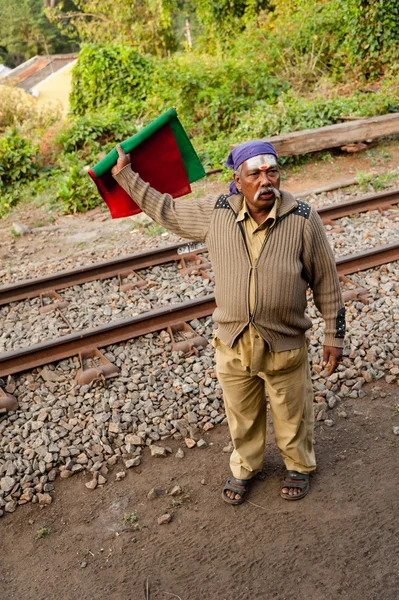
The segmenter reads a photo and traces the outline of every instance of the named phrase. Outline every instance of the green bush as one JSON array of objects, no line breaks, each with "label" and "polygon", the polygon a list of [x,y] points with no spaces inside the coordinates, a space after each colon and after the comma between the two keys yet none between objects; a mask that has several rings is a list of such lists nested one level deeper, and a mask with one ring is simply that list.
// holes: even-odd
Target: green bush
[{"label": "green bush", "polygon": [[72,112],[76,115],[83,115],[89,111],[95,111],[99,107],[104,107],[112,102],[114,106],[120,105],[128,99],[131,103],[135,102],[138,109],[146,98],[148,93],[149,77],[152,73],[154,59],[139,55],[132,47],[117,45],[95,45],[89,44],[84,46],[79,54],[79,59],[73,70],[72,79],[73,88],[70,97],[70,104]]},{"label": "green bush", "polygon": [[62,169],[55,176],[54,182],[56,186],[56,190],[55,203],[59,205],[64,214],[68,214],[80,212],[85,212],[94,208],[103,202],[83,163],[79,159],[76,155],[66,154],[62,161]]},{"label": "green bush", "polygon": [[32,142],[21,135],[16,128],[10,128],[0,139],[0,188],[8,188],[18,183],[24,183],[34,178],[37,174],[40,166],[38,162],[38,149]]}]

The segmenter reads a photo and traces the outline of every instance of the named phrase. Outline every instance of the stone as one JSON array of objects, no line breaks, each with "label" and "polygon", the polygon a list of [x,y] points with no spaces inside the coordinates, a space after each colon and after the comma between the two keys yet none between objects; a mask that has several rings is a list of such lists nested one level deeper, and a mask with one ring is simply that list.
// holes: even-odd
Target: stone
[{"label": "stone", "polygon": [[99,474],[97,479],[98,485],[105,485],[107,482],[107,480],[103,475]]},{"label": "stone", "polygon": [[323,409],[318,412],[316,416],[316,421],[324,421],[328,418],[326,410]]},{"label": "stone", "polygon": [[44,505],[50,505],[52,502],[52,498],[50,494],[46,493],[42,494],[43,493],[37,493],[37,496],[39,505],[43,506]]},{"label": "stone", "polygon": [[117,473],[116,472],[116,476],[115,480],[118,481],[119,481],[125,478],[126,474],[124,471],[122,471]]},{"label": "stone", "polygon": [[329,427],[333,427],[334,425],[334,421],[330,419],[325,419],[324,422],[325,425]]},{"label": "stone", "polygon": [[340,410],[342,411],[338,411],[338,415],[341,419],[342,418],[346,419],[348,415],[347,414],[344,410]]},{"label": "stone", "polygon": [[97,478],[94,478],[90,481],[85,483],[85,487],[90,490],[93,490],[97,488],[98,482]]},{"label": "stone", "polygon": [[395,435],[399,435],[399,426],[394,426],[393,428],[393,432]]},{"label": "stone", "polygon": [[4,476],[0,481],[0,489],[5,492],[10,492],[14,486],[16,482],[15,478],[8,476]]},{"label": "stone", "polygon": [[125,464],[124,462],[126,468],[130,468],[139,466],[141,462],[141,460],[140,456],[138,456],[131,459],[125,460]]},{"label": "stone", "polygon": [[131,444],[135,446],[143,446],[145,443],[143,437],[137,435],[131,434],[127,434],[125,437],[125,443],[127,444]]},{"label": "stone", "polygon": [[32,232],[31,228],[21,223],[15,222],[12,224],[12,228],[15,233],[16,234],[20,236],[26,235]]},{"label": "stone", "polygon": [[205,440],[201,439],[197,442],[197,447],[199,448],[203,448],[207,447],[207,444]]},{"label": "stone", "polygon": [[173,518],[173,515],[169,513],[166,513],[157,518],[158,525],[160,525],[167,524],[171,522]]},{"label": "stone", "polygon": [[151,456],[156,457],[165,457],[167,454],[166,449],[163,447],[153,445],[150,447],[151,455]]},{"label": "stone", "polygon": [[196,441],[190,438],[185,438],[185,440],[184,440],[187,447],[188,448],[190,449],[196,446]]},{"label": "stone", "polygon": [[223,448],[222,452],[225,453],[231,453],[234,449],[234,447],[232,441],[230,441],[228,445]]},{"label": "stone", "polygon": [[17,503],[13,500],[8,502],[7,502],[4,507],[4,511],[9,513],[13,513],[16,509],[17,507]]},{"label": "stone", "polygon": [[214,426],[211,422],[207,422],[204,426],[203,429],[204,431],[208,431],[214,428]]},{"label": "stone", "polygon": [[184,449],[179,448],[176,453],[175,456],[175,457],[179,459],[183,459],[185,455],[184,451],[182,450]]},{"label": "stone", "polygon": [[181,494],[182,493],[182,489],[180,485],[176,485],[167,493],[171,496],[177,496]]},{"label": "stone", "polygon": [[151,500],[156,498],[162,495],[163,494],[163,490],[159,488],[153,488],[148,492],[147,497],[147,498]]}]

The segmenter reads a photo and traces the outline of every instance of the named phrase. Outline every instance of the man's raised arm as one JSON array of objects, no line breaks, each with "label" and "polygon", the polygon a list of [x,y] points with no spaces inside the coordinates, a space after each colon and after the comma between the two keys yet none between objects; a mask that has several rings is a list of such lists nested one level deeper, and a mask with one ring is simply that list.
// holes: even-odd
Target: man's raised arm
[{"label": "man's raised arm", "polygon": [[138,174],[132,171],[129,158],[118,144],[117,149],[119,157],[117,163],[111,170],[113,176],[120,186],[125,190],[147,215],[176,235],[198,241],[204,241],[209,227],[209,223],[216,199],[209,196],[199,200],[193,199],[174,199],[168,194],[162,194],[141,179]]}]

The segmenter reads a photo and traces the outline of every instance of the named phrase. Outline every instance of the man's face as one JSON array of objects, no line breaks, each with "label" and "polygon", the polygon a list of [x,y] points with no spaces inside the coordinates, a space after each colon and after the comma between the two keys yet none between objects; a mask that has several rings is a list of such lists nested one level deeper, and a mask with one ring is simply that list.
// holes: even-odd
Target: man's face
[{"label": "man's face", "polygon": [[270,164],[262,160],[261,157],[253,157],[241,165],[241,169],[239,173],[234,175],[237,188],[242,192],[246,199],[250,209],[262,210],[270,210],[274,204],[276,197],[275,193],[271,188],[279,189],[280,185],[280,174],[278,164]]}]

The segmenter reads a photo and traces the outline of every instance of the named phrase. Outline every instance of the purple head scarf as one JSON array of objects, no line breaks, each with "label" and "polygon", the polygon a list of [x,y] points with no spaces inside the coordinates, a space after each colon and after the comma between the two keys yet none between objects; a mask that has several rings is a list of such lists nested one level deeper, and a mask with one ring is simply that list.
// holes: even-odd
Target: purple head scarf
[{"label": "purple head scarf", "polygon": [[[256,141],[247,142],[239,145],[231,151],[226,161],[225,166],[236,171],[241,164],[252,157],[264,154],[269,154],[274,155],[277,160],[278,156],[274,147],[271,143],[260,140],[254,140]],[[230,185],[230,196],[239,192],[233,180]]]}]

